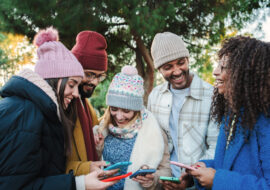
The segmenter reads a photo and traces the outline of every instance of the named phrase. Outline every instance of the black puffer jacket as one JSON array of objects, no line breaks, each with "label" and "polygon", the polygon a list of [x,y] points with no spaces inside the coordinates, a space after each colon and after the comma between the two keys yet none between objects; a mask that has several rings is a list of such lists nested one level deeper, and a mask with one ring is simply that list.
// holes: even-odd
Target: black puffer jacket
[{"label": "black puffer jacket", "polygon": [[75,189],[75,181],[72,173],[65,175],[65,159],[63,130],[57,112],[57,103],[55,95],[50,86],[41,78],[35,73],[30,70],[24,70],[17,76],[13,76],[0,91],[1,96],[5,99],[0,101],[0,189],[11,190],[23,189],[62,190],[70,190]]}]

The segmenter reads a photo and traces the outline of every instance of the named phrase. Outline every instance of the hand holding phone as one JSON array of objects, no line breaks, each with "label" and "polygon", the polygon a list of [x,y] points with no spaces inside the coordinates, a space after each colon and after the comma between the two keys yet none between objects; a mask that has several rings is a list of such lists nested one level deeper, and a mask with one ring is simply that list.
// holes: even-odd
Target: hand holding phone
[{"label": "hand holding phone", "polygon": [[180,183],[182,182],[178,179],[180,178],[174,177],[160,176],[160,180],[164,181],[168,181],[176,183]]},{"label": "hand holding phone", "polygon": [[139,176],[145,176],[145,175],[154,173],[157,171],[154,169],[140,169],[138,170],[129,177],[129,178],[133,178]]},{"label": "hand holding phone", "polygon": [[108,182],[118,180],[123,179],[133,174],[131,173],[133,172],[129,172],[129,173],[118,176],[111,177],[106,179],[100,180],[103,182]]},{"label": "hand holding phone", "polygon": [[117,168],[121,169],[121,168],[132,164],[132,162],[119,162],[117,163],[116,163],[112,165],[105,168],[104,171],[106,171],[114,169],[119,169]]},{"label": "hand holding phone", "polygon": [[196,170],[196,168],[192,167],[193,166],[186,165],[182,163],[173,161],[170,161],[171,164],[178,166],[182,168],[183,168],[191,170]]}]

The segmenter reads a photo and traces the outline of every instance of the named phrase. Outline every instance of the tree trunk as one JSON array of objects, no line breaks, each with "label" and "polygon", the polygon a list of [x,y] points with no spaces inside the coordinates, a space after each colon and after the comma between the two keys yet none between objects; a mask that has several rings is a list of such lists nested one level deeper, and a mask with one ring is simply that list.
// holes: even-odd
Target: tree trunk
[{"label": "tree trunk", "polygon": [[[143,77],[144,81],[144,87],[145,91],[144,100],[144,104],[147,105],[147,103],[148,97],[153,88],[154,82],[154,68],[153,61],[148,50],[147,49],[140,37],[135,34],[135,32],[133,32],[134,39],[136,42],[137,47],[136,50],[136,62],[137,66],[136,66],[140,75]],[[146,64],[146,68],[145,70],[145,66],[144,61]]]}]

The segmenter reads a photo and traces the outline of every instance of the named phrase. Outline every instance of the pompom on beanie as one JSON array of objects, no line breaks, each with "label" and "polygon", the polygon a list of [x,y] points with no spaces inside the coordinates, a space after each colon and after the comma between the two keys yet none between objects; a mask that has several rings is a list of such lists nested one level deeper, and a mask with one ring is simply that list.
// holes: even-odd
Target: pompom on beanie
[{"label": "pompom on beanie", "polygon": [[144,82],[141,76],[138,75],[138,72],[136,68],[131,66],[124,66],[121,71],[121,72],[115,75],[109,87],[106,99],[106,104],[110,106],[136,111],[139,111],[143,109]]},{"label": "pompom on beanie", "polygon": [[96,70],[103,71],[107,71],[107,64],[108,64],[106,48],[107,48],[107,43],[104,37],[100,34],[96,32],[92,31],[82,31],[77,35],[76,39],[76,43],[72,49],[72,52],[80,62],[84,69]]},{"label": "pompom on beanie", "polygon": [[181,38],[177,35],[173,33],[169,32],[166,32],[162,33],[157,33],[154,38],[151,47],[151,53],[154,63],[155,68],[157,69],[164,64],[171,61],[184,57],[189,57],[189,52],[185,44]]},{"label": "pompom on beanie", "polygon": [[84,77],[84,73],[83,69],[81,65],[74,55],[60,42],[57,40],[59,39],[57,30],[51,27],[40,31],[36,35],[34,39],[34,44],[38,47],[37,51],[38,59],[35,66],[35,72],[39,74],[42,78],[46,79],[53,78],[62,78],[66,77],[77,76]]}]

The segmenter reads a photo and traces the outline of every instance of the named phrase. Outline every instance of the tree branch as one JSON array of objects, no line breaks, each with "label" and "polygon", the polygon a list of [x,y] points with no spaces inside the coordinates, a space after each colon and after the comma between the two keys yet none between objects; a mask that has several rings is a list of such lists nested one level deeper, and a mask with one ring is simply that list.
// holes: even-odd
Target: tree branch
[{"label": "tree branch", "polygon": [[121,39],[116,36],[115,37],[116,39],[123,43],[128,47],[134,51],[136,51],[136,48],[131,45],[127,42],[122,39]]},{"label": "tree branch", "polygon": [[120,23],[108,23],[105,25],[110,26],[117,26],[128,25],[128,23],[127,22],[124,22]]}]

